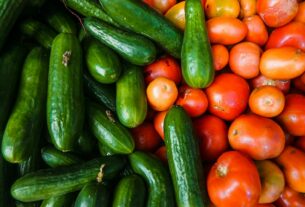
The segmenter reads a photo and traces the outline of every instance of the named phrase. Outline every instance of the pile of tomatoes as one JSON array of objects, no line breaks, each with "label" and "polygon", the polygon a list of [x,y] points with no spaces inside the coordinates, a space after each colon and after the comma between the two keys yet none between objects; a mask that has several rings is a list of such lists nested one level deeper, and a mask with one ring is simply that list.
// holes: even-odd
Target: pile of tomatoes
[{"label": "pile of tomatoes", "polygon": [[[179,60],[166,55],[146,67],[144,73],[147,86],[147,97],[151,109],[146,121],[137,128],[132,129],[137,149],[153,152],[166,163],[166,150],[162,141],[164,137],[163,130],[163,123],[167,110],[174,104],[182,106],[193,120],[194,130],[197,136],[203,163],[205,163],[207,191],[212,205],[228,207],[251,206],[275,206],[284,207],[305,206],[305,167],[305,1],[289,0],[203,0],[202,4],[206,17],[206,25],[211,45],[216,75],[212,84],[204,89],[191,88],[184,83],[181,73]],[[185,25],[184,12],[185,1],[167,0],[143,0],[183,30]]]}]

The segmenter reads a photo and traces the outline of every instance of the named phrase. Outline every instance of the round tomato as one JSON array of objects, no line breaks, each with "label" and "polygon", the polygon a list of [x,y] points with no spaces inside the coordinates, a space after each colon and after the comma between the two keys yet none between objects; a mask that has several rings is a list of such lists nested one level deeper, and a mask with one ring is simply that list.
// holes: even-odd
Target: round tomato
[{"label": "round tomato", "polygon": [[302,91],[300,92],[305,92],[305,84],[302,80],[301,76],[298,77],[292,80],[293,84],[295,89]]},{"label": "round tomato", "polygon": [[246,109],[248,101],[249,93],[250,89],[248,83],[244,79],[237,75],[229,73],[224,73],[215,77],[214,82],[206,89],[206,93],[208,98],[209,107],[208,108],[209,112],[225,120],[233,120],[238,116]]},{"label": "round tomato", "polygon": [[268,204],[258,204],[254,207],[276,207],[272,204],[270,203]]},{"label": "round tomato", "polygon": [[289,133],[295,136],[305,136],[305,96],[298,94],[290,94],[286,96],[284,109],[280,115],[278,116],[278,120]]},{"label": "round tomato", "polygon": [[253,16],[254,15],[256,14],[256,1],[258,0],[239,0],[240,6],[241,7],[240,10],[240,18]]},{"label": "round tomato", "polygon": [[165,17],[181,30],[184,30],[185,26],[185,1],[182,1],[180,2],[169,9],[165,15]]},{"label": "round tomato", "polygon": [[229,128],[228,134],[229,142],[232,148],[239,151],[243,152],[248,155],[252,158],[256,160],[261,160],[274,158],[280,155],[283,150],[285,146],[285,135],[282,129],[276,122],[271,119],[263,117],[253,114],[244,114],[235,119],[231,124]]},{"label": "round tomato", "polygon": [[211,48],[212,52],[213,60],[214,67],[216,71],[223,69],[228,63],[229,61],[229,53],[227,48],[223,45],[219,44],[214,44],[216,45],[212,45]]},{"label": "round tomato", "polygon": [[161,13],[164,13],[170,8],[174,5],[176,4],[176,0],[143,0],[143,2],[144,2],[153,8]]},{"label": "round tomato", "polygon": [[294,21],[297,21],[305,23],[305,2],[303,1],[304,2],[300,2],[298,8],[298,12],[294,19]]},{"label": "round tomato", "polygon": [[201,157],[203,161],[215,161],[221,154],[227,150],[229,146],[228,142],[227,133],[227,127],[225,122],[221,119],[215,116],[211,115],[204,115],[204,116],[194,120],[193,124],[195,133],[197,137],[199,140],[199,144]]},{"label": "round tomato", "polygon": [[290,188],[291,187],[294,190],[298,192],[305,193],[305,153],[298,149],[294,147],[290,146],[286,146],[280,156],[275,159],[275,160],[278,164],[283,170],[285,177],[286,182]]},{"label": "round tomato", "polygon": [[162,111],[164,112],[159,112],[154,118],[154,125],[155,129],[163,140],[164,140],[164,128],[163,130],[164,121],[167,111]]},{"label": "round tomato", "polygon": [[261,18],[257,15],[252,15],[254,16],[249,16],[244,18],[243,21],[246,25],[248,29],[248,32],[246,38],[247,41],[255,43],[261,46],[262,46],[267,42],[268,38],[268,32],[266,27],[264,23]]},{"label": "round tomato", "polygon": [[300,136],[302,137],[298,137],[294,144],[295,146],[296,147],[304,152],[305,152],[305,136]]},{"label": "round tomato", "polygon": [[167,163],[167,155],[166,148],[164,145],[160,147],[155,151],[154,155],[155,154],[163,163]]},{"label": "round tomato", "polygon": [[205,7],[204,5],[205,13],[208,18],[219,17],[219,16],[230,17],[238,17],[240,12],[240,8],[239,1],[237,0],[206,0]]},{"label": "round tomato", "polygon": [[275,80],[268,78],[261,74],[250,81],[252,88],[257,88],[263,86],[274,86],[281,90],[283,93],[287,93],[289,91],[290,87],[290,80]]},{"label": "round tomato", "polygon": [[280,197],[275,203],[277,207],[301,207],[305,206],[305,198],[304,194],[302,194],[298,192],[295,191],[288,186],[285,186],[284,190],[280,196]]},{"label": "round tomato", "polygon": [[212,202],[218,207],[255,206],[258,202],[260,196],[261,188],[260,180],[258,172],[254,163],[247,157],[241,153],[236,151],[229,151],[224,153],[219,157],[217,161],[212,167],[208,175],[207,180],[207,187],[209,196]]}]

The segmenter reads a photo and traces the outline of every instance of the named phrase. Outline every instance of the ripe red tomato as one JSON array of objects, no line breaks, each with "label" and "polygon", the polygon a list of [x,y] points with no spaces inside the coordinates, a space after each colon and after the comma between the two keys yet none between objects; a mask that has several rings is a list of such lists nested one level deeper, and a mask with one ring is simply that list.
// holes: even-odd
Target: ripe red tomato
[{"label": "ripe red tomato", "polygon": [[252,88],[257,88],[263,86],[274,86],[281,90],[283,93],[287,93],[289,91],[290,87],[290,80],[275,80],[268,78],[265,76],[261,74],[250,81]]},{"label": "ripe red tomato", "polygon": [[276,206],[279,207],[301,207],[305,206],[305,198],[304,194],[297,192],[292,189],[288,186],[286,185],[283,192],[282,193],[280,197],[275,203]]},{"label": "ripe red tomato", "polygon": [[232,148],[239,151],[243,152],[248,155],[252,158],[256,160],[261,160],[274,158],[280,155],[283,150],[285,146],[285,135],[282,129],[276,122],[271,119],[263,117],[253,114],[244,114],[235,119],[231,124],[229,128],[228,134],[229,142]]},{"label": "ripe red tomato", "polygon": [[164,145],[160,147],[156,150],[154,154],[164,163],[167,163],[167,157],[166,148]]},{"label": "ripe red tomato", "polygon": [[270,203],[268,204],[258,204],[254,207],[276,207],[272,204]]},{"label": "ripe red tomato", "polygon": [[228,73],[224,73],[215,77],[214,82],[206,89],[206,93],[208,98],[209,106],[208,108],[209,112],[225,120],[233,120],[238,116],[246,109],[248,102],[249,93],[250,91],[248,83],[244,79],[237,75]]},{"label": "ripe red tomato", "polygon": [[216,44],[211,46],[213,58],[213,62],[215,70],[217,71],[222,69],[228,64],[229,60],[229,53],[227,48],[223,45],[219,44]]},{"label": "ripe red tomato", "polygon": [[143,2],[144,2],[153,8],[161,13],[164,13],[170,8],[174,5],[176,4],[176,0],[143,0]]},{"label": "ripe red tomato", "polygon": [[261,189],[261,185],[259,175],[255,165],[252,160],[247,157],[241,153],[236,151],[227,151],[220,156],[217,161],[212,167],[208,175],[207,180],[207,187],[209,196],[211,200],[215,206],[220,207],[255,206],[258,202],[260,195]]},{"label": "ripe red tomato", "polygon": [[154,125],[155,129],[163,140],[164,140],[164,128],[163,130],[164,121],[167,111],[162,111],[164,112],[159,112],[159,113],[155,115],[154,120]]},{"label": "ripe red tomato", "polygon": [[201,157],[203,161],[215,161],[221,154],[227,150],[229,146],[228,142],[227,133],[228,130],[225,122],[221,119],[213,115],[205,115],[195,120],[194,120],[193,124],[195,133],[197,137],[199,140],[200,151]]},{"label": "ripe red tomato", "polygon": [[246,25],[248,29],[248,34],[247,32],[246,40],[257,44],[261,46],[262,46],[267,42],[268,38],[268,32],[266,27],[264,23],[261,18],[257,15],[252,15],[254,16],[249,16],[244,18],[243,21]]},{"label": "ripe red tomato", "polygon": [[300,92],[305,92],[305,85],[303,81],[302,82],[302,77],[300,76],[292,80],[293,85],[295,89],[302,91]]}]

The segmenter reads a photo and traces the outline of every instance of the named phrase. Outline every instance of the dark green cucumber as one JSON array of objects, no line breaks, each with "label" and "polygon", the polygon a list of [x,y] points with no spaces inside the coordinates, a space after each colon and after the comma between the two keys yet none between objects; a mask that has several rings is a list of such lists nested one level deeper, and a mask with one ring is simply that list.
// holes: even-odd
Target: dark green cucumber
[{"label": "dark green cucumber", "polygon": [[128,154],[133,152],[135,146],[134,141],[129,131],[123,126],[120,123],[115,117],[113,113],[104,106],[93,103],[88,102],[88,108],[87,112],[88,116],[89,127],[94,136],[104,145],[114,152],[120,154]]},{"label": "dark green cucumber", "polygon": [[96,100],[98,103],[103,104],[112,111],[116,111],[116,92],[115,85],[103,84],[99,83],[92,78],[91,75],[86,72],[83,75],[84,83],[86,91],[86,93]]},{"label": "dark green cucumber", "polygon": [[0,31],[0,50],[1,50],[5,42],[7,37],[14,25],[17,19],[21,13],[28,0],[0,0],[0,26],[1,24]]},{"label": "dark green cucumber", "polygon": [[146,182],[148,188],[147,207],[167,207],[174,206],[174,193],[170,175],[167,168],[163,164],[159,159],[149,154],[142,152],[138,151],[129,155],[129,160],[132,168],[134,172],[142,176]]},{"label": "dark green cucumber", "polygon": [[118,55],[112,50],[97,40],[92,38],[86,38],[86,39],[83,43],[85,50],[85,57],[88,70],[93,78],[100,83],[107,84],[113,83],[117,81],[120,75],[122,70],[122,66]]},{"label": "dark green cucumber", "polygon": [[175,191],[177,205],[180,207],[189,206],[208,206],[208,199],[206,196],[202,163],[199,154],[199,146],[193,132],[192,122],[182,107],[178,106],[173,106],[167,113],[164,124],[165,142],[169,167]]},{"label": "dark green cucumber", "polygon": [[24,18],[22,17],[27,17],[32,16],[38,13],[43,5],[46,1],[47,0],[28,0],[26,5],[25,6],[25,7],[22,12],[21,17]]},{"label": "dark green cucumber", "polygon": [[98,144],[98,148],[101,155],[104,156],[111,156],[116,154],[116,152],[115,152],[111,149],[100,142]]},{"label": "dark green cucumber", "polygon": [[72,164],[82,163],[83,161],[82,159],[75,155],[71,153],[67,152],[63,152],[56,149],[53,147],[49,146],[41,149],[41,154],[42,158],[47,165],[53,168],[63,166],[74,165]]},{"label": "dark green cucumber", "polygon": [[69,194],[59,195],[61,196],[56,196],[43,200],[43,201],[40,206],[41,207],[71,207],[74,201],[75,197],[75,193],[67,193]]},{"label": "dark green cucumber", "polygon": [[143,35],[153,40],[166,50],[168,53],[177,58],[180,58],[181,48],[183,40],[183,33],[170,22],[161,14],[156,11],[143,2],[138,0],[124,0],[122,3],[122,0],[99,0],[107,14],[112,17],[115,21],[123,27],[135,32]]},{"label": "dark green cucumber", "polygon": [[82,80],[82,53],[79,41],[74,34],[60,33],[54,40],[52,45],[49,70],[48,90],[47,107],[47,119],[48,127],[52,142],[57,149],[63,151],[68,151],[72,150],[82,130],[84,119],[84,100]]},{"label": "dark green cucumber", "polygon": [[82,155],[85,154],[87,155],[93,153],[97,148],[97,141],[91,134],[87,129],[82,131],[78,139],[77,138],[77,143],[75,151]]},{"label": "dark green cucumber", "polygon": [[39,44],[48,49],[50,49],[52,45],[52,43],[56,35],[56,33],[53,29],[41,22],[37,20],[33,19],[29,18],[31,19],[26,19],[21,22],[19,26],[20,29],[22,33],[36,40]]},{"label": "dark green cucumber", "polygon": [[[36,201],[50,198],[50,197],[62,195],[79,190],[87,183],[97,179],[98,175],[101,169],[103,174],[103,179],[111,179],[119,173],[123,168],[125,164],[125,160],[120,156],[114,156],[110,157],[103,157],[92,160],[85,163],[57,168],[45,169],[30,173],[22,177],[15,181],[11,188],[11,195],[17,200],[25,202]],[[101,167],[103,164],[103,168]]]},{"label": "dark green cucumber", "polygon": [[86,184],[82,189],[76,199],[74,207],[105,207],[109,206],[110,200],[110,192],[106,185],[102,183],[94,182],[93,182]]},{"label": "dark green cucumber", "polygon": [[122,178],[117,185],[114,193],[114,197],[112,205],[112,207],[143,207],[145,206],[146,196],[146,187],[144,182],[142,178],[135,174],[133,174]]},{"label": "dark green cucumber", "polygon": [[154,61],[156,57],[156,48],[153,42],[145,37],[137,34],[119,29],[101,21],[95,18],[85,18],[84,25],[88,32],[94,37],[112,49],[116,52],[123,58],[127,61],[133,64],[138,65],[146,65]]},{"label": "dark green cucumber", "polygon": [[145,120],[147,112],[146,88],[145,86],[143,72],[142,68],[129,64],[127,64],[124,70],[122,75],[116,84],[116,100],[117,114],[119,119],[122,124],[130,128],[136,127],[142,123]]},{"label": "dark green cucumber", "polygon": [[214,69],[211,48],[208,37],[207,30],[205,24],[204,10],[202,9],[201,0],[187,0],[185,8],[186,16],[186,25],[185,29],[183,42],[181,55],[182,73],[184,79],[189,86],[196,88],[205,88],[211,84],[214,78]]},{"label": "dark green cucumber", "polygon": [[5,129],[2,142],[2,153],[4,158],[11,163],[19,163],[28,159],[31,155],[33,144],[39,140],[44,117],[47,87],[48,64],[49,58],[49,54],[42,48],[37,47],[32,50],[27,57],[23,67],[18,95],[17,94],[17,99]]}]

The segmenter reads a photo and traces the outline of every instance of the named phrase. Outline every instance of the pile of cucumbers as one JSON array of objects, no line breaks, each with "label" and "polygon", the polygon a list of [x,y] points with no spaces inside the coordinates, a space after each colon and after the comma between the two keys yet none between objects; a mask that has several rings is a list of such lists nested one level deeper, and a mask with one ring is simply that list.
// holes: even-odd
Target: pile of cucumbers
[{"label": "pile of cucumbers", "polygon": [[152,207],[181,206],[208,206],[202,167],[199,156],[198,145],[194,137],[191,121],[183,108],[174,105],[169,111],[164,122],[165,144],[167,148],[168,166],[151,154],[135,150],[135,143],[128,128],[133,128],[143,123],[147,115],[148,105],[146,98],[143,67],[153,62],[159,56],[165,53],[181,60],[184,79],[189,86],[200,88],[207,87],[213,80],[214,75],[210,50],[200,0],[187,0],[186,7],[187,22],[185,34],[174,26],[160,14],[139,0],[53,0],[0,0],[0,140],[1,145],[0,168],[0,207],[21,206],[87,206],[116,206],[127,207],[148,206]]}]

